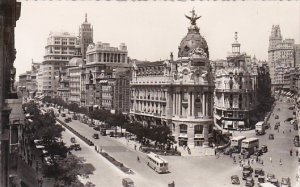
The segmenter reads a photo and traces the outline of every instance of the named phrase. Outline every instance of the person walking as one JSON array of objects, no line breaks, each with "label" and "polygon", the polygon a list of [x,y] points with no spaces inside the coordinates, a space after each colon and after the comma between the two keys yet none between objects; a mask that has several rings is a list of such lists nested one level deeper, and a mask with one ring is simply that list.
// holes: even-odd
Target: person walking
[{"label": "person walking", "polygon": [[270,163],[272,163],[272,157],[270,157]]},{"label": "person walking", "polygon": [[282,161],[280,157],[280,159],[279,164],[282,165]]},{"label": "person walking", "polygon": [[297,172],[296,177],[296,181],[299,181],[299,176]]},{"label": "person walking", "polygon": [[296,151],[296,156],[298,156],[298,148]]},{"label": "person walking", "polygon": [[290,152],[290,156],[292,156],[292,152],[293,152],[291,148]]}]

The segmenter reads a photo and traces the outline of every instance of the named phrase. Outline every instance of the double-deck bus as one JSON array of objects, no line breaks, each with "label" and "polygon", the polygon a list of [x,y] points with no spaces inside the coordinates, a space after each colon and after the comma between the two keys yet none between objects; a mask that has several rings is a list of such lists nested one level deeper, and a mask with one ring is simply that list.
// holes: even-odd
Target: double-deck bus
[{"label": "double-deck bus", "polygon": [[251,154],[253,154],[256,150],[257,149],[259,148],[259,139],[257,138],[249,138],[242,141],[242,147],[241,145],[242,150],[242,154],[246,156],[246,158],[249,158]]},{"label": "double-deck bus", "polygon": [[164,159],[158,155],[152,152],[149,152],[151,153],[147,154],[147,165],[154,170],[159,173],[164,173],[168,172],[168,162]]},{"label": "double-deck bus", "polygon": [[231,147],[233,148],[233,152],[238,153],[241,151],[241,145],[243,140],[247,138],[244,136],[235,136],[237,137],[232,137],[231,142]]},{"label": "double-deck bus", "polygon": [[256,135],[261,135],[265,134],[265,125],[264,121],[260,121],[256,123],[255,127]]}]

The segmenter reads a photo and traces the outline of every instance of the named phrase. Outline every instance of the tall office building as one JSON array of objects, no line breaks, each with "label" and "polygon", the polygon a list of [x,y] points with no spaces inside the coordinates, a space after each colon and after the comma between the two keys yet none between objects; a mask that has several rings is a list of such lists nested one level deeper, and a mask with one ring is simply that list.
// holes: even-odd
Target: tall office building
[{"label": "tall office building", "polygon": [[59,79],[64,76],[66,72],[65,70],[69,60],[71,60],[75,54],[76,36],[67,32],[61,32],[53,33],[51,32],[47,40],[47,44],[45,48],[45,53],[44,60],[41,65],[42,73],[42,80],[42,87],[42,94],[52,96],[56,96]]},{"label": "tall office building", "polygon": [[269,38],[268,59],[272,88],[273,91],[277,89],[281,89],[283,85],[278,85],[276,82],[276,76],[280,76],[278,71],[284,67],[293,67],[294,65],[294,39],[284,39],[283,41],[283,38],[281,34],[281,30],[279,25],[272,26],[271,34]]},{"label": "tall office building", "polygon": [[85,16],[85,20],[81,25],[79,29],[79,41],[81,50],[82,58],[85,59],[86,59],[86,51],[89,44],[93,43],[93,29],[90,23],[88,23],[87,18],[87,13]]}]

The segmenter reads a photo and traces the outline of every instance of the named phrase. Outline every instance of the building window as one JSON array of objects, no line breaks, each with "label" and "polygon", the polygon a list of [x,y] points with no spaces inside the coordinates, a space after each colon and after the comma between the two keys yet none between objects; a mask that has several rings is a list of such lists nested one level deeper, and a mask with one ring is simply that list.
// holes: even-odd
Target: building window
[{"label": "building window", "polygon": [[187,133],[187,125],[183,124],[181,124],[179,125],[180,129],[180,133]]},{"label": "building window", "polygon": [[203,126],[201,125],[196,125],[194,128],[194,134],[202,134],[203,132]]}]

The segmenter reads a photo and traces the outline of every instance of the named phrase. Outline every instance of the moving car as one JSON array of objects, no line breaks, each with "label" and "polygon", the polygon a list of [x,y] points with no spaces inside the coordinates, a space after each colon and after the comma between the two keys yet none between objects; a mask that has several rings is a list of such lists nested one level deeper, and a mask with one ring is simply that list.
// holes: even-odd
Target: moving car
[{"label": "moving car", "polygon": [[66,114],[65,113],[61,113],[61,117],[66,117]]},{"label": "moving car", "polygon": [[98,133],[94,133],[93,136],[94,139],[99,139],[99,134]]},{"label": "moving car", "polygon": [[132,179],[128,178],[124,178],[123,177],[122,182],[123,187],[134,187],[134,183]]},{"label": "moving car", "polygon": [[275,179],[275,175],[270,173],[268,173],[267,176],[267,182],[271,182],[272,179]]},{"label": "moving car", "polygon": [[[269,134],[269,140],[274,140],[274,134]],[[276,126],[275,125],[275,127],[276,127]]]},{"label": "moving car", "polygon": [[71,137],[70,141],[72,142],[70,143],[76,143],[76,141],[75,137]]},{"label": "moving car", "polygon": [[283,177],[281,181],[281,187],[291,187],[291,185],[290,178],[288,177]]},{"label": "moving car", "polygon": [[297,142],[299,142],[299,135],[295,135],[294,139],[294,143]]},{"label": "moving car", "polygon": [[67,118],[66,117],[64,121],[67,123],[71,122],[72,121],[70,117]]},{"label": "moving car", "polygon": [[263,154],[262,149],[257,149],[255,153],[253,154],[256,156],[261,156]]},{"label": "moving car", "polygon": [[244,166],[243,169],[242,173],[243,177],[242,176],[243,180],[246,180],[246,178],[252,175],[253,171],[252,167],[248,165]]},{"label": "moving car", "polygon": [[263,176],[258,176],[258,184],[265,183],[265,177]]},{"label": "moving car", "polygon": [[254,185],[254,181],[252,177],[247,177],[246,180],[246,186],[249,187],[253,187]]},{"label": "moving car", "polygon": [[274,178],[270,180],[270,183],[278,187],[279,187],[279,184],[278,179]]},{"label": "moving car", "polygon": [[235,184],[239,185],[240,183],[240,181],[238,175],[232,175],[231,178],[231,183],[234,184]]},{"label": "moving car", "polygon": [[256,168],[254,171],[254,177],[263,176],[265,175],[263,170],[261,169],[263,168]]},{"label": "moving car", "polygon": [[264,153],[268,152],[268,147],[266,145],[262,145],[261,148],[262,152]]},{"label": "moving car", "polygon": [[80,144],[74,144],[74,150],[76,151],[81,150]]},{"label": "moving car", "polygon": [[279,119],[279,116],[277,115],[275,115],[275,119]]}]

